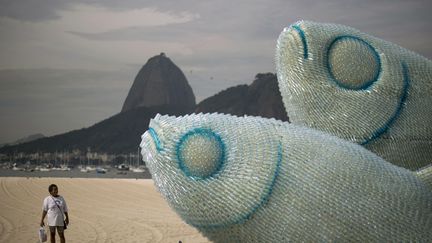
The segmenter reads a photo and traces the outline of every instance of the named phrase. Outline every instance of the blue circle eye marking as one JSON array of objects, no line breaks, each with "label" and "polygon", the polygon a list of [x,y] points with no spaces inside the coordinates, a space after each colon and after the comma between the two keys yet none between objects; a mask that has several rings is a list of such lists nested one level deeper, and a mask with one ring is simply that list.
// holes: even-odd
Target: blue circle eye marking
[{"label": "blue circle eye marking", "polygon": [[162,149],[163,149],[159,138],[156,132],[153,128],[152,129],[150,126],[148,130],[156,146],[157,151],[162,151]]},{"label": "blue circle eye marking", "polygon": [[[181,137],[176,147],[176,153],[179,165],[179,167],[185,175],[192,179],[197,180],[212,178],[219,173],[223,166],[226,155],[225,145],[220,136],[210,129],[204,128],[197,128],[188,132]],[[208,152],[208,156],[203,158],[203,156],[197,159],[201,161],[189,161],[196,159],[199,155],[194,156],[194,154],[188,154],[188,149],[194,149],[200,149],[199,153],[202,154]],[[210,145],[210,147],[201,147],[200,145],[206,146]],[[208,148],[208,151],[204,150]]]},{"label": "blue circle eye marking", "polygon": [[[371,85],[377,81],[380,75],[381,71],[381,60],[377,51],[372,45],[360,38],[355,36],[344,35],[336,38],[331,42],[327,50],[326,57],[327,55],[326,61],[326,65],[331,79],[340,87],[344,89],[355,90],[364,90],[368,89]],[[370,63],[377,67],[372,71],[373,77],[368,80],[361,80],[361,84],[352,84],[344,80],[339,80],[336,76],[335,70],[330,58],[333,52],[339,44],[349,41],[353,41],[353,39],[356,43],[357,47],[364,47],[365,52],[370,52],[375,63]],[[351,56],[346,55],[349,58],[353,57]],[[345,71],[350,71],[348,70],[342,70]],[[349,66],[349,64],[346,65]]]},{"label": "blue circle eye marking", "polygon": [[375,131],[371,136],[360,143],[361,145],[365,145],[372,141],[377,139],[378,138],[383,134],[390,128],[400,115],[404,106],[406,99],[408,95],[408,91],[410,84],[409,70],[405,62],[402,62],[403,82],[403,86],[402,93],[399,99],[396,109],[393,114],[387,121],[384,125]]}]

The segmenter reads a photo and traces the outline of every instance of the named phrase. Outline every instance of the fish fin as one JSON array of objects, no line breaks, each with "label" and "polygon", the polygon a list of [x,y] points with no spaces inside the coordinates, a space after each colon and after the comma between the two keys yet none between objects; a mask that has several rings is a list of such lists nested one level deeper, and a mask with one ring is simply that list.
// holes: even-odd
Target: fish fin
[{"label": "fish fin", "polygon": [[429,165],[422,168],[421,168],[415,172],[416,176],[423,182],[432,190],[432,164],[429,164]]}]

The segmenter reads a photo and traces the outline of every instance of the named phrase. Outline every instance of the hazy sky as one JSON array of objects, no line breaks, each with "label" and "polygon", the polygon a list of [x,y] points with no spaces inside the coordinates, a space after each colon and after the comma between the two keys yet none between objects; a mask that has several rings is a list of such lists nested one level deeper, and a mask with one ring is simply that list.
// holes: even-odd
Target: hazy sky
[{"label": "hazy sky", "polygon": [[393,42],[432,59],[432,0],[385,1],[375,0],[300,0],[296,1],[284,0],[220,0],[216,1],[172,0],[94,0],[90,1],[78,0],[0,0],[0,143],[10,142],[37,132],[49,136],[90,126],[119,112],[137,73],[149,58],[163,52],[182,69],[192,87],[198,102],[226,88],[239,84],[250,84],[258,72],[275,72],[274,57],[276,41],[281,30],[292,23],[302,19],[348,25],[375,36]]}]

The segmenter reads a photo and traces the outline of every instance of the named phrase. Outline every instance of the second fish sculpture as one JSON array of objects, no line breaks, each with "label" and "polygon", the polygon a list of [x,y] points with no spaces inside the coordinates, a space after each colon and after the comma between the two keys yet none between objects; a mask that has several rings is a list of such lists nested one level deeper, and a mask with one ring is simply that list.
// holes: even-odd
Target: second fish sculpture
[{"label": "second fish sculpture", "polygon": [[432,61],[392,43],[368,35],[350,27],[334,24],[325,24],[306,21],[300,21],[284,29],[277,42],[276,61],[278,81],[285,108],[292,123],[318,129],[362,145],[392,163],[412,170],[416,170],[432,163],[432,127],[430,122],[432,118]]}]

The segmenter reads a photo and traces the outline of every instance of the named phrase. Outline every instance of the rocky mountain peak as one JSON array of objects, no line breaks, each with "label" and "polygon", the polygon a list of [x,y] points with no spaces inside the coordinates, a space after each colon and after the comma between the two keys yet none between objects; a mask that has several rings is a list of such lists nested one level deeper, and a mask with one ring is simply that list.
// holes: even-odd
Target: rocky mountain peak
[{"label": "rocky mountain peak", "polygon": [[209,113],[216,112],[241,116],[246,115],[259,116],[278,119],[284,121],[289,121],[288,117],[283,105],[281,95],[278,86],[276,74],[271,73],[260,73],[256,75],[254,80],[251,85],[240,85],[232,87],[220,92],[219,93],[200,102],[195,110],[196,113]]},{"label": "rocky mountain peak", "polygon": [[130,110],[139,107],[171,106],[186,112],[190,112],[194,110],[196,104],[194,94],[183,72],[162,52],[158,55],[150,58],[138,73],[135,79],[127,97],[123,105],[122,112]]}]

